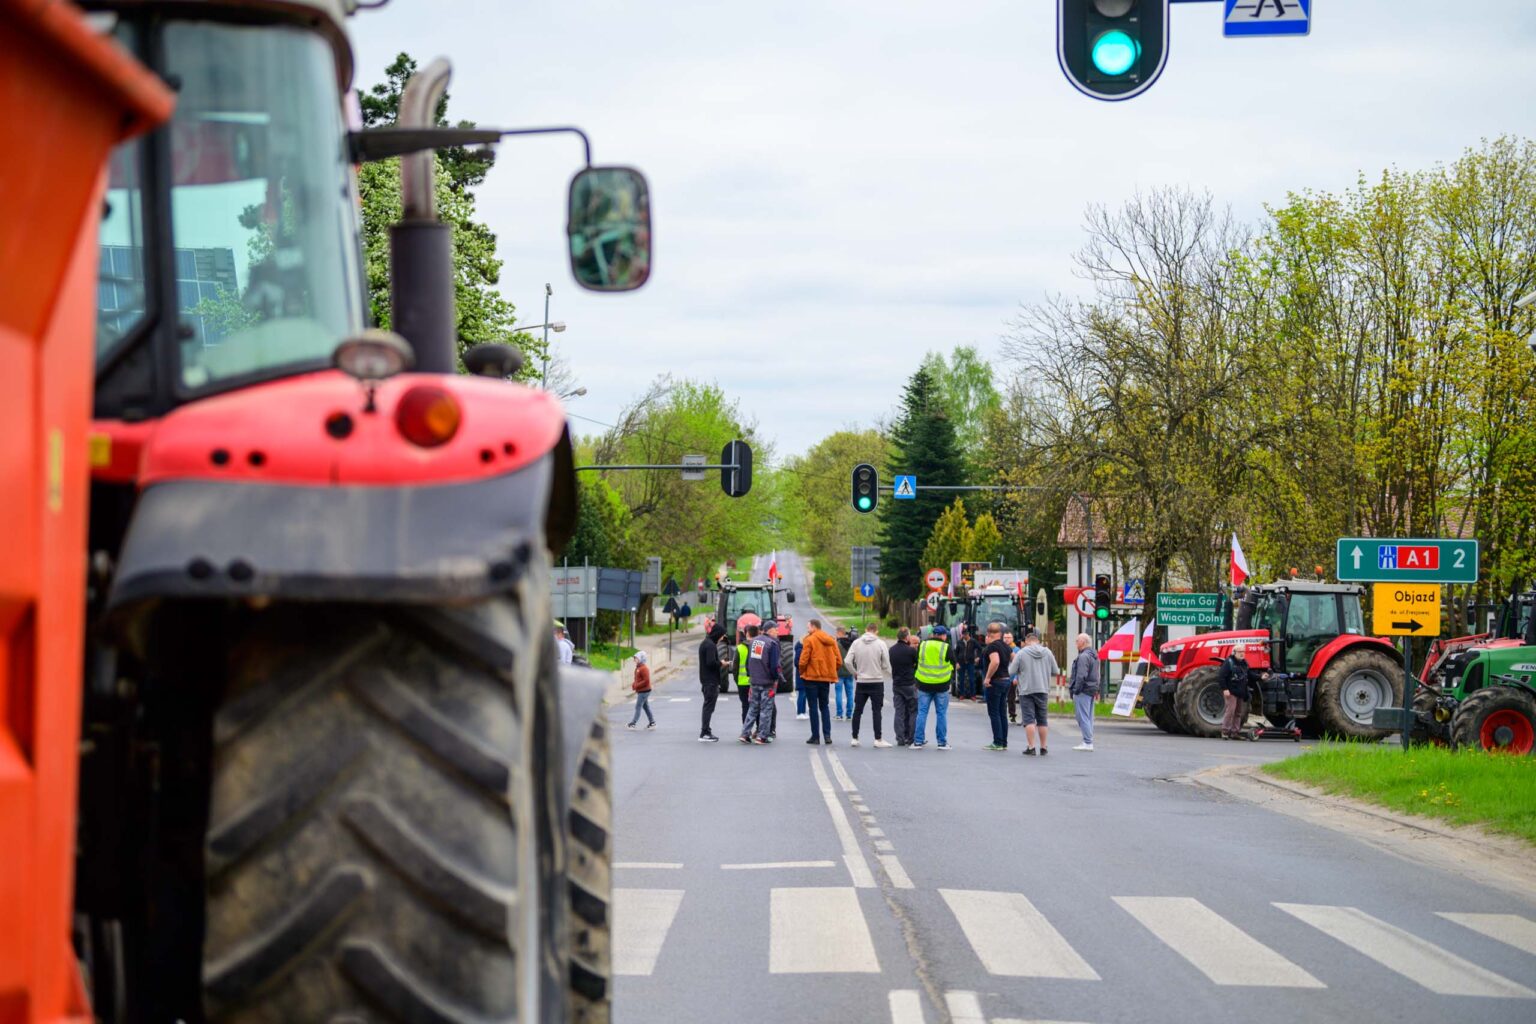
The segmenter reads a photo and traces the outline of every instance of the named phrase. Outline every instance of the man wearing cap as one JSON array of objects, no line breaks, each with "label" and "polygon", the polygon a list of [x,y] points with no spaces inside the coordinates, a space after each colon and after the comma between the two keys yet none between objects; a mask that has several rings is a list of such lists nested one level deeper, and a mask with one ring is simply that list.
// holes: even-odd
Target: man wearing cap
[{"label": "man wearing cap", "polygon": [[949,689],[955,668],[946,627],[936,624],[932,636],[919,644],[915,676],[918,692],[918,707],[911,750],[926,746],[926,725],[929,708],[935,708],[937,745],[940,750],[951,750],[947,742],[947,709],[950,696]]},{"label": "man wearing cap", "polygon": [[712,732],[712,718],[720,691],[720,679],[721,667],[718,642],[724,634],[723,628],[715,624],[700,645],[698,655],[699,680],[703,699],[699,742],[716,742],[717,738]]}]

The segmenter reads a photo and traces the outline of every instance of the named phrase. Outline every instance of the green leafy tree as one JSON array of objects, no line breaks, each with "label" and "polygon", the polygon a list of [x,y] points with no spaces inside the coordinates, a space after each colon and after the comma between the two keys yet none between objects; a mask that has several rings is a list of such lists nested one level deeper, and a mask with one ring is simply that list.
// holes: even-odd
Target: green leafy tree
[{"label": "green leafy tree", "polygon": [[987,511],[976,516],[966,548],[965,557],[967,561],[984,561],[996,564],[1003,547],[1002,536],[994,516]]},{"label": "green leafy tree", "polygon": [[[477,218],[473,189],[482,183],[494,159],[489,153],[450,147],[436,154],[435,192],[439,218],[452,227],[457,335],[460,351],[484,341],[517,344],[526,357],[518,376],[526,380],[536,375],[543,347],[535,336],[513,331],[516,309],[498,290],[502,264],[496,253],[496,235]],[[400,219],[401,205],[399,158],[362,164],[357,178],[363,217],[364,266],[373,320],[386,329],[391,323],[389,287],[389,228]],[[365,127],[394,125],[404,84],[418,67],[410,56],[401,52],[385,71],[386,80],[358,93]],[[437,111],[437,124],[448,126],[446,94]],[[474,127],[473,122],[459,120],[458,127]]]},{"label": "green leafy tree", "polygon": [[942,492],[924,490],[924,486],[957,486],[965,483],[964,461],[957,448],[955,428],[932,368],[920,366],[906,384],[898,416],[891,430],[886,479],[892,479],[896,473],[917,475],[919,488],[915,500],[885,500],[881,502],[882,590],[896,599],[915,600],[925,591],[922,577],[928,567],[922,564],[924,550],[933,527],[948,504]]},{"label": "green leafy tree", "polygon": [[921,564],[929,569],[938,568],[949,574],[953,562],[966,560],[973,543],[973,532],[968,520],[963,500],[957,498],[938,518],[922,553]]},{"label": "green leafy tree", "polygon": [[881,467],[887,460],[887,439],[876,430],[842,430],[826,436],[802,456],[786,460],[782,475],[788,494],[787,505],[797,510],[791,535],[805,552],[822,565],[834,583],[835,593],[848,593],[851,547],[876,545],[879,529],[878,517],[854,511],[850,499],[851,469],[862,462]]}]

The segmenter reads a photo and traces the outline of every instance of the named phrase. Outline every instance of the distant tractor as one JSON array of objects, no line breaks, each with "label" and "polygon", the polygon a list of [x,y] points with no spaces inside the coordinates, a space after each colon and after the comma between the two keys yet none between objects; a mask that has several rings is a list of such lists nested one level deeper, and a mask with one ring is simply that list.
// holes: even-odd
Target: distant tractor
[{"label": "distant tractor", "polygon": [[1479,647],[1460,651],[1448,658],[1439,685],[1426,685],[1415,693],[1411,738],[1416,741],[1530,756],[1536,753],[1536,645]]},{"label": "distant tractor", "polygon": [[748,625],[771,621],[776,623],[778,640],[780,644],[782,692],[792,691],[794,679],[793,660],[793,621],[790,615],[780,612],[777,599],[782,592],[788,605],[795,601],[793,591],[780,589],[772,582],[738,582],[727,580],[721,583],[715,614],[706,624],[707,628],[716,623],[720,624],[728,637],[734,637]]},{"label": "distant tractor", "polygon": [[1536,645],[1536,617],[1532,614],[1536,604],[1536,588],[1523,593],[1515,592],[1500,603],[1498,616],[1490,632],[1458,637],[1437,639],[1431,643],[1418,677],[1419,684],[1439,689],[1445,687],[1445,674],[1459,675],[1468,660],[1481,649]]},{"label": "distant tractor", "polygon": [[1236,629],[1175,640],[1160,648],[1164,667],[1151,673],[1141,697],[1148,719],[1165,732],[1214,737],[1221,733],[1224,705],[1219,679],[1219,665],[1239,643],[1247,646],[1246,658],[1258,681],[1251,694],[1251,712],[1266,718],[1271,725],[1304,734],[1368,740],[1380,739],[1389,732],[1372,724],[1376,709],[1402,704],[1404,677],[1398,654],[1387,640],[1365,636],[1360,585],[1284,581],[1250,588],[1238,608]]}]

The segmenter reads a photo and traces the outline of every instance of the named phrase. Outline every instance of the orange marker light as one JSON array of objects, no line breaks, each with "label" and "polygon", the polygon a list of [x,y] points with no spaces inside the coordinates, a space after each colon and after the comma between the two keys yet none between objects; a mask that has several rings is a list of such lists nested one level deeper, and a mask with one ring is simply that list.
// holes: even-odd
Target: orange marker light
[{"label": "orange marker light", "polygon": [[446,443],[455,436],[461,421],[461,408],[452,394],[444,388],[431,385],[416,385],[403,395],[396,409],[396,425],[402,436],[419,447],[435,447]]}]

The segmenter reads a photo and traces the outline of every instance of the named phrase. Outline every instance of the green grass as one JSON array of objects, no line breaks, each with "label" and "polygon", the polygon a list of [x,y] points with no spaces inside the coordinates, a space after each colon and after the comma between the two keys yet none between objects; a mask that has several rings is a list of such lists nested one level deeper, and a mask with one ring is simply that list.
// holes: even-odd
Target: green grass
[{"label": "green grass", "polygon": [[620,670],[622,661],[633,657],[637,649],[633,647],[604,643],[593,644],[591,651],[590,662],[592,668],[615,672]]},{"label": "green grass", "polygon": [[[1049,707],[1049,715],[1070,718],[1074,715],[1074,706],[1070,703],[1050,702]],[[1112,715],[1113,702],[1096,702],[1094,719],[1117,719],[1128,720],[1121,716]],[[1130,718],[1144,718],[1146,713],[1140,708],[1134,708]]]},{"label": "green grass", "polygon": [[[815,602],[817,610],[833,623],[846,626],[851,632],[858,633],[863,630],[860,620],[860,606],[856,604],[842,605],[830,605],[822,599]],[[887,626],[883,620],[879,622],[879,635],[884,638],[895,640],[897,629]],[[866,623],[874,614],[873,605],[866,606],[864,616]],[[808,613],[803,613],[796,616],[796,626],[799,630],[803,620],[808,617]],[[798,606],[786,606],[791,609]]]},{"label": "green grass", "polygon": [[1315,786],[1327,792],[1360,798],[1399,811],[1436,818],[1455,824],[1477,824],[1536,843],[1536,758],[1432,747],[1416,747],[1406,753],[1398,747],[1378,744],[1323,743],[1304,754],[1264,766],[1263,770],[1278,777]]}]

